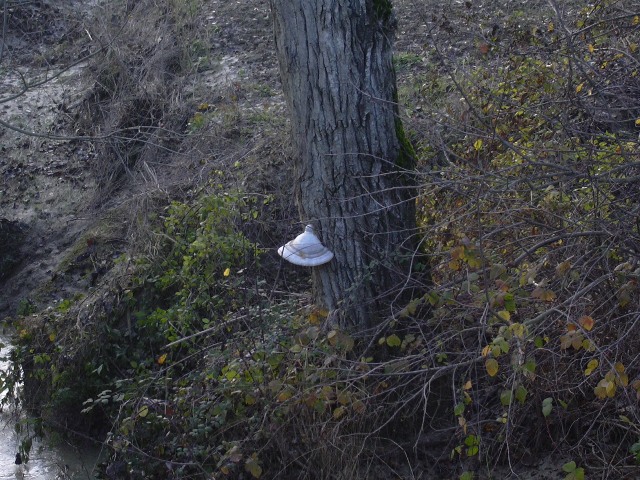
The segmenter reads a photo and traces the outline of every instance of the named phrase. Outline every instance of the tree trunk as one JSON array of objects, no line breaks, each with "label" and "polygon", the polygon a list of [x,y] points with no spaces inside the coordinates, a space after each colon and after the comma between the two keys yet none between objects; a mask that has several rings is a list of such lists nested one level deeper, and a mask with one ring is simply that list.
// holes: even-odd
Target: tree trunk
[{"label": "tree trunk", "polygon": [[390,0],[271,0],[276,44],[283,86],[291,117],[293,143],[297,154],[294,167],[296,198],[302,223],[312,223],[325,245],[335,253],[335,259],[322,267],[315,267],[313,275],[315,301],[329,310],[342,327],[363,329],[374,324],[388,309],[401,290],[409,272],[409,258],[414,252],[410,239],[415,227],[414,193],[412,176],[413,158],[397,114],[396,80],[392,60],[392,37],[395,29]]}]

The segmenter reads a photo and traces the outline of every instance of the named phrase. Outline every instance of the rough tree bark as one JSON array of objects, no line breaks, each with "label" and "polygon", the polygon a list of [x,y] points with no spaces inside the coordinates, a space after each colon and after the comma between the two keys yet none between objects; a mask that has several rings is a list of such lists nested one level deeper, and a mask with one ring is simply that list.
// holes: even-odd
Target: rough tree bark
[{"label": "rough tree bark", "polygon": [[283,86],[291,117],[293,145],[296,151],[295,168],[296,198],[302,223],[312,223],[322,240],[335,254],[334,261],[313,270],[315,302],[328,309],[342,327],[362,329],[372,325],[386,312],[407,278],[413,247],[410,240],[415,224],[414,195],[411,172],[413,159],[398,117],[395,73],[392,63],[392,39],[395,21],[389,0],[271,0],[275,38]]}]

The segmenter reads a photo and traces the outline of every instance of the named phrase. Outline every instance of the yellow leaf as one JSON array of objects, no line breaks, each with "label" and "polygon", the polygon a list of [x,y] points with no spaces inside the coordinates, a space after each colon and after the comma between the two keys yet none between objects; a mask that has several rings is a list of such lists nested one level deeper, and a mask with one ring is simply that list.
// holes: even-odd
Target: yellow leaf
[{"label": "yellow leaf", "polygon": [[549,33],[553,32],[555,30],[555,26],[553,22],[550,22],[548,25],[547,29]]},{"label": "yellow leaf", "polygon": [[497,316],[501,319],[507,321],[511,320],[510,319],[510,312],[507,311],[507,310],[504,310],[497,312]]},{"label": "yellow leaf", "polygon": [[494,377],[497,373],[499,369],[499,365],[497,361],[492,358],[488,358],[485,363],[485,367],[490,377]]},{"label": "yellow leaf", "polygon": [[340,405],[347,405],[352,402],[351,401],[351,395],[350,393],[345,391],[340,391],[337,396],[337,400]]},{"label": "yellow leaf", "polygon": [[594,53],[595,49],[595,48],[593,44],[589,44],[588,46],[588,50],[590,53]]},{"label": "yellow leaf", "polygon": [[159,365],[163,365],[165,363],[167,356],[166,352],[165,354],[162,354],[159,358],[158,356],[157,362]]},{"label": "yellow leaf", "polygon": [[588,340],[589,339],[584,339],[582,343],[582,347],[587,351],[590,352],[594,352],[596,349],[595,344]]},{"label": "yellow leaf", "polygon": [[590,316],[586,316],[586,315],[579,318],[578,322],[583,329],[587,331],[591,331],[594,325],[594,319]]},{"label": "yellow leaf", "polygon": [[588,362],[588,363],[584,373],[586,377],[587,376],[590,375],[598,366],[599,365],[599,361],[597,359],[593,359]]},{"label": "yellow leaf", "polygon": [[599,383],[594,389],[594,394],[595,394],[597,398],[602,399],[606,398],[607,394],[606,393],[606,389],[602,386]]},{"label": "yellow leaf", "polygon": [[628,375],[625,373],[620,373],[616,382],[621,386],[624,387],[628,386],[629,382]]},{"label": "yellow leaf", "polygon": [[526,332],[526,326],[521,323],[515,323],[511,325],[509,329],[513,332],[514,336],[521,339],[524,339]]},{"label": "yellow leaf", "polygon": [[636,126],[640,126],[640,118],[639,118],[635,120],[635,124]]},{"label": "yellow leaf", "polygon": [[625,369],[624,365],[620,362],[616,362],[614,366],[615,371],[620,374],[625,372]]},{"label": "yellow leaf", "polygon": [[328,311],[324,309],[314,309],[309,315],[309,323],[312,325],[319,325],[328,315]]},{"label": "yellow leaf", "polygon": [[146,417],[148,415],[149,411],[149,407],[145,405],[138,410],[138,416],[142,418]]},{"label": "yellow leaf", "polygon": [[258,462],[258,458],[254,455],[246,461],[245,466],[245,470],[249,473],[255,478],[259,478],[262,474],[262,469]]},{"label": "yellow leaf", "polygon": [[576,86],[576,90],[575,88],[576,93],[580,93],[582,90],[584,86],[584,82]]},{"label": "yellow leaf", "polygon": [[636,15],[633,19],[631,24],[635,26],[640,24],[640,16]]},{"label": "yellow leaf", "polygon": [[333,414],[333,418],[337,420],[338,419],[342,417],[346,413],[346,409],[344,406],[340,406],[336,408],[335,407]]},{"label": "yellow leaf", "polygon": [[56,337],[55,333],[50,333],[49,338],[50,341],[53,342],[54,342]]},{"label": "yellow leaf", "polygon": [[231,272],[230,268],[226,268],[223,274],[224,277],[228,277],[229,276]]},{"label": "yellow leaf", "polygon": [[483,348],[482,352],[482,356],[485,357],[488,355],[491,350],[492,346],[491,345],[487,345]]},{"label": "yellow leaf", "polygon": [[472,384],[471,380],[467,380],[467,381],[463,387],[463,390],[470,390],[472,388]]},{"label": "yellow leaf", "polygon": [[615,395],[616,387],[615,383],[613,382],[606,382],[605,388],[607,396],[610,398],[611,398]]},{"label": "yellow leaf", "polygon": [[478,151],[482,148],[483,143],[482,139],[477,139],[474,143],[473,145],[475,150]]}]

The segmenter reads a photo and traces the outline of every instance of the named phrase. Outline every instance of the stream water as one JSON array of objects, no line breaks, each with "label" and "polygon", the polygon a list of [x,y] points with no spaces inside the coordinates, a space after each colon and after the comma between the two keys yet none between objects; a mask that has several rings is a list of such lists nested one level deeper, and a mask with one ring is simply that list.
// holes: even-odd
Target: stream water
[{"label": "stream water", "polygon": [[[16,457],[20,444],[26,434],[17,433],[15,427],[16,421],[21,419],[20,414],[9,408],[6,408],[0,412],[0,480],[8,479],[59,480],[94,479],[93,471],[100,453],[98,449],[86,448],[79,449],[62,441],[53,442],[46,439],[34,440],[27,464],[15,465]],[[8,365],[6,358],[11,349],[7,337],[0,336],[0,342],[4,346],[0,351],[0,369],[5,369]]]}]

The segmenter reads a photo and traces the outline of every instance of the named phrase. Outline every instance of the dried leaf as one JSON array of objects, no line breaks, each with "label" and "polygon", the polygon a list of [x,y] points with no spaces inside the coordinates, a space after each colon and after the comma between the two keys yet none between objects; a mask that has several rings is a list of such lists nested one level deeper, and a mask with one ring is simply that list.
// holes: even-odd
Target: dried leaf
[{"label": "dried leaf", "polygon": [[353,411],[359,414],[363,414],[366,410],[366,406],[363,401],[359,400],[356,400],[352,405]]},{"label": "dried leaf", "polygon": [[593,327],[595,322],[593,318],[590,316],[586,316],[586,315],[579,318],[578,322],[583,329],[587,331],[591,331]]},{"label": "dried leaf", "polygon": [[280,402],[284,402],[292,397],[292,393],[290,391],[286,390],[281,392],[280,392],[277,397],[277,401]]},{"label": "dried leaf", "polygon": [[570,261],[567,260],[560,263],[556,266],[556,274],[559,276],[564,276],[571,269],[571,265]]}]

